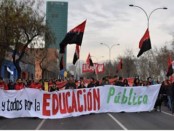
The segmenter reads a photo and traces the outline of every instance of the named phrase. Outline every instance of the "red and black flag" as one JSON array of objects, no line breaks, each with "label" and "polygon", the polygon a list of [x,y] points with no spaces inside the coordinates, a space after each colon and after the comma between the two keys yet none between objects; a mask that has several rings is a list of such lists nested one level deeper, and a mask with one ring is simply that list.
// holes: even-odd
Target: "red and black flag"
[{"label": "red and black flag", "polygon": [[122,59],[120,57],[120,60],[116,68],[116,73],[118,73],[123,67]]},{"label": "red and black flag", "polygon": [[64,63],[63,56],[62,54],[59,65],[60,70],[63,70],[64,68]]},{"label": "red and black flag", "polygon": [[80,24],[68,32],[63,40],[61,41],[60,46],[60,53],[65,53],[65,49],[68,43],[69,44],[75,44],[81,46],[84,32],[86,23],[86,20]]},{"label": "red and black flag", "polygon": [[148,27],[144,35],[141,40],[140,39],[139,46],[140,50],[137,56],[138,58],[140,56],[145,52],[151,49],[151,44],[149,32]]},{"label": "red and black flag", "polygon": [[93,62],[91,58],[90,54],[89,52],[87,59],[86,58],[86,63],[90,65],[90,66],[94,66]]},{"label": "red and black flag", "polygon": [[166,76],[168,77],[172,75],[173,73],[173,66],[171,56],[169,54],[168,61],[168,68]]},{"label": "red and black flag", "polygon": [[81,46],[77,45],[76,44],[76,48],[73,59],[73,64],[75,65],[76,62],[79,58],[80,51],[79,47]]}]

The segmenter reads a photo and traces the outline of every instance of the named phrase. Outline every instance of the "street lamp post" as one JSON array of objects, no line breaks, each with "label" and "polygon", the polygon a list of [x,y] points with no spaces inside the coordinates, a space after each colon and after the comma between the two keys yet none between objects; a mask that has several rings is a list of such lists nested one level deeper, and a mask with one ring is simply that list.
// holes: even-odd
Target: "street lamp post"
[{"label": "street lamp post", "polygon": [[150,12],[149,16],[146,11],[141,7],[136,5],[131,4],[128,6],[132,7],[136,7],[140,9],[145,13],[147,20],[147,27],[149,30],[149,21],[152,14],[154,12],[157,10],[162,9],[167,10],[167,7],[164,7],[156,8]]},{"label": "street lamp post", "polygon": [[111,56],[111,49],[115,46],[119,46],[121,44],[114,44],[110,46],[104,43],[99,43],[102,45],[106,46],[109,50],[109,77],[110,75],[110,68]]},{"label": "street lamp post", "polygon": [[149,24],[150,18],[152,14],[153,13],[158,10],[163,9],[163,10],[167,10],[167,7],[162,7],[156,8],[151,11],[149,15],[147,13],[142,7],[135,5],[131,4],[128,6],[132,7],[136,7],[140,9],[145,13],[147,20],[147,27],[149,30],[149,26],[150,22]]}]

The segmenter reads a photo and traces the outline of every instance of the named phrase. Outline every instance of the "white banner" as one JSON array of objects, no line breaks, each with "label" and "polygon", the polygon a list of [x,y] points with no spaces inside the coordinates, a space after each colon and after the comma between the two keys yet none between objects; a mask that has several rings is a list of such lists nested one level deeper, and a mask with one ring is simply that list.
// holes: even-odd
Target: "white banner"
[{"label": "white banner", "polygon": [[94,70],[96,74],[103,73],[104,73],[104,64],[102,64],[94,63],[94,66],[90,66],[89,64],[83,64],[82,67],[82,71],[83,73],[90,72],[94,72]]},{"label": "white banner", "polygon": [[159,85],[154,85],[146,87],[120,87],[111,85],[103,86],[92,88],[80,89],[70,90],[66,90],[55,92],[46,92],[41,90],[26,88],[22,90],[17,91],[11,90],[7,91],[3,90],[0,90],[0,116],[9,118],[26,117],[53,118],[62,118],[82,115],[91,113],[114,112],[119,112],[123,111],[128,112],[134,112],[149,111],[153,109],[156,100],[158,95],[161,84],[157,84]]}]

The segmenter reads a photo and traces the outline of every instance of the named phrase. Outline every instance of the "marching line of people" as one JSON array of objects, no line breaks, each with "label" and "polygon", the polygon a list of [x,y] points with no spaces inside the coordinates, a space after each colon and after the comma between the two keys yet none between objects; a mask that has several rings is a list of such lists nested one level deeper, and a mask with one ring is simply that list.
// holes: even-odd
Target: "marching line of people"
[{"label": "marching line of people", "polygon": [[[62,90],[67,89],[73,89],[90,88],[98,86],[110,85],[123,86],[121,87],[138,86],[147,86],[155,84],[160,84],[160,82],[158,81],[153,81],[151,77],[148,77],[146,81],[143,81],[138,78],[139,77],[134,78],[133,82],[130,85],[130,82],[126,78],[115,76],[115,77],[111,79],[108,77],[104,77],[100,80],[97,80],[92,77],[87,79],[82,77],[81,77],[79,81],[75,80],[73,76],[71,76],[67,79],[63,80],[59,79],[43,80],[28,80],[24,81],[20,78],[14,83],[11,81],[7,82],[9,83],[4,82],[2,77],[0,77],[0,89],[7,90],[20,90],[26,88],[32,88],[42,90],[46,90],[45,87],[45,83],[47,83],[47,91],[50,92]],[[157,102],[161,104],[164,103],[164,106],[167,106],[170,111],[174,112],[174,82],[173,84],[170,80],[166,79],[161,84],[161,86],[157,100]],[[157,109],[158,104],[155,104],[155,109]]]}]

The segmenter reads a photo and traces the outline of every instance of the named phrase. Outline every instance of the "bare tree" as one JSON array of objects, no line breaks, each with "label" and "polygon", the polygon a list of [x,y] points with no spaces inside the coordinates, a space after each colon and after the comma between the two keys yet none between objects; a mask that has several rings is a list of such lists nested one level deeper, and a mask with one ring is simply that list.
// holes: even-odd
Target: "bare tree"
[{"label": "bare tree", "polygon": [[[3,18],[1,22],[0,20],[0,25],[4,25],[4,27],[3,31],[6,39],[4,40],[7,46],[13,45],[14,47],[13,56],[13,62],[18,72],[18,77],[20,77],[21,71],[21,69],[19,63],[24,55],[25,53],[26,48],[32,43],[35,38],[40,37],[47,37],[47,40],[54,41],[53,36],[49,29],[49,28],[46,27],[45,22],[44,24],[45,15],[41,14],[39,8],[41,4],[38,1],[38,3],[34,0],[25,0],[21,1],[13,0],[2,0],[0,3],[1,8],[0,17]],[[53,43],[55,42],[51,42],[49,43]],[[15,56],[19,56],[18,58]]]}]

